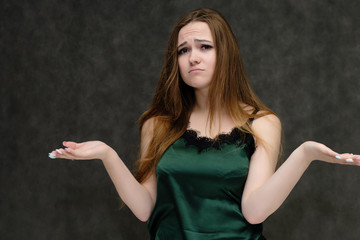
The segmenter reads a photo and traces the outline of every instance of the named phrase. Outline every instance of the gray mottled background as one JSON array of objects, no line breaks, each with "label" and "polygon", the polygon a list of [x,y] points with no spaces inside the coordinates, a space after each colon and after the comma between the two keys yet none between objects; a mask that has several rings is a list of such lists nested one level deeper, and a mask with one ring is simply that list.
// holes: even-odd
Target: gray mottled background
[{"label": "gray mottled background", "polygon": [[[272,1],[248,0],[205,1],[187,0],[120,1],[112,0],[84,1],[56,0],[18,1],[3,0],[0,4],[0,72],[1,88],[0,137],[0,239],[148,239],[146,224],[138,221],[126,207],[121,210],[118,196],[100,161],[75,162],[48,159],[48,151],[61,146],[62,139],[79,141],[99,139],[114,147],[130,168],[137,156],[139,138],[136,122],[151,100],[162,63],[169,33],[175,21],[187,11],[200,7],[209,7],[219,10],[229,22],[237,36],[251,84],[265,103],[278,113],[283,123],[285,144],[284,157],[305,140],[314,140],[322,142],[341,152],[360,152],[359,136],[360,44],[360,2],[356,0],[300,1],[296,0]],[[314,162],[281,208],[264,223],[264,231],[268,239],[357,239],[360,234],[360,168]]]}]

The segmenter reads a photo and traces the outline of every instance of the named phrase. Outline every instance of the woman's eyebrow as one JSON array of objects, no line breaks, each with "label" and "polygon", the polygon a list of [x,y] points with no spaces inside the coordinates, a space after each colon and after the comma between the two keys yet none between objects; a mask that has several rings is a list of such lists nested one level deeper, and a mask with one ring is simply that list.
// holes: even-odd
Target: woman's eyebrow
[{"label": "woman's eyebrow", "polygon": [[[195,42],[202,42],[213,43],[211,41],[203,39],[194,39]],[[179,48],[185,45],[186,43],[187,45],[187,41],[186,41],[182,43],[177,47]]]}]

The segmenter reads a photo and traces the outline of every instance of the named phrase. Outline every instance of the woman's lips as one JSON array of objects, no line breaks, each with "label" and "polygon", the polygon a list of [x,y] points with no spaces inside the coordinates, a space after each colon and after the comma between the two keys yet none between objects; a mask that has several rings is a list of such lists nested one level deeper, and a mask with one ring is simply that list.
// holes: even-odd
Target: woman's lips
[{"label": "woman's lips", "polygon": [[200,69],[196,68],[197,69],[192,69],[188,72],[191,73],[196,73],[204,71],[204,69]]}]

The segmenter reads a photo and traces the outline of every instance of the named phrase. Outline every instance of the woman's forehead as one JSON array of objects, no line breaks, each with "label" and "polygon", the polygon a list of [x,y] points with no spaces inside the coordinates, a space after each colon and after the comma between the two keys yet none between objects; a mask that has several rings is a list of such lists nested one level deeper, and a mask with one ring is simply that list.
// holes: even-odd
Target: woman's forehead
[{"label": "woman's forehead", "polygon": [[205,40],[212,41],[212,35],[209,27],[207,23],[203,22],[195,21],[197,22],[191,22],[180,29],[178,36],[178,45],[179,45],[186,41],[192,41],[196,38]]}]

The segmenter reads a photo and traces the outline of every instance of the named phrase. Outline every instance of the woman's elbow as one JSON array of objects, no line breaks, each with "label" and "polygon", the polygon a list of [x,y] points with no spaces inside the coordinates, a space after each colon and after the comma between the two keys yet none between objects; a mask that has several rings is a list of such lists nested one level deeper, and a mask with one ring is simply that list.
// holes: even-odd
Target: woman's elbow
[{"label": "woman's elbow", "polygon": [[264,220],[256,218],[246,218],[246,219],[249,223],[253,225],[262,223]]},{"label": "woman's elbow", "polygon": [[147,222],[149,219],[152,213],[152,209],[150,210],[151,209],[147,210],[137,213],[134,213],[137,218],[141,221],[143,222]]},{"label": "woman's elbow", "polygon": [[257,224],[261,224],[262,223],[266,220],[267,216],[263,216],[265,215],[259,213],[253,212],[254,213],[249,213],[243,214],[243,215],[247,222],[253,225]]},{"label": "woman's elbow", "polygon": [[144,212],[140,213],[134,215],[142,222],[147,222],[149,219],[151,215],[151,212]]},{"label": "woman's elbow", "polygon": [[143,215],[145,216],[137,216],[138,219],[142,222],[147,222],[149,220],[150,216],[147,216]]}]

